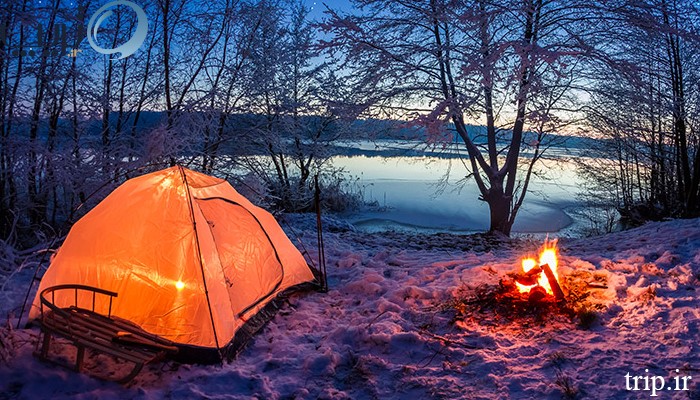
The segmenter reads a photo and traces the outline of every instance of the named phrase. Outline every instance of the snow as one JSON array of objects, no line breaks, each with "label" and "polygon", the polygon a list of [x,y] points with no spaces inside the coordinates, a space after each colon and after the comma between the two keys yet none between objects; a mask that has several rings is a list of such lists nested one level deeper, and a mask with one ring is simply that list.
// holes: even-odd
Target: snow
[{"label": "snow", "polygon": [[[15,330],[2,329],[0,343],[12,343],[9,364],[0,357],[0,398],[46,398],[155,399],[159,398],[294,399],[452,398],[477,399],[511,398],[561,399],[568,386],[581,398],[604,399],[648,398],[652,391],[627,391],[625,375],[662,375],[669,384],[675,376],[693,375],[688,390],[666,390],[651,398],[696,399],[700,397],[700,219],[651,223],[637,229],[586,239],[560,240],[561,274],[590,273],[607,282],[607,289],[590,289],[595,301],[606,307],[590,330],[559,316],[546,323],[459,320],[444,305],[466,287],[495,282],[518,266],[520,257],[540,245],[534,240],[488,238],[482,235],[412,234],[401,232],[368,233],[356,231],[343,221],[325,219],[325,240],[330,292],[294,294],[271,322],[262,330],[237,359],[222,366],[179,365],[171,362],[147,367],[127,388],[40,362],[32,356],[37,331],[29,329]],[[283,225],[294,241],[300,240],[315,261],[315,234],[313,216],[286,216]],[[6,285],[0,310],[6,314],[20,304],[30,273],[15,274],[18,284]],[[98,360],[102,369],[119,368],[107,360]]]}]

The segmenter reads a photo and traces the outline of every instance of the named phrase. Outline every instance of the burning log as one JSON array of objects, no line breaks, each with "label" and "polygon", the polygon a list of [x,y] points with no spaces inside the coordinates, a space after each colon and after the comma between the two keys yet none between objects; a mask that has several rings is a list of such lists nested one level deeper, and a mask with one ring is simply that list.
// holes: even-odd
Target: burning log
[{"label": "burning log", "polygon": [[532,286],[537,284],[540,275],[543,269],[536,267],[526,272],[521,273],[514,276],[514,280],[519,284],[525,286]]},{"label": "burning log", "polygon": [[549,296],[545,289],[540,286],[537,286],[530,290],[528,297],[528,302],[533,305],[541,304],[543,301],[546,302],[546,300]]},{"label": "burning log", "polygon": [[540,266],[540,267],[546,276],[554,295],[557,300],[564,300],[565,298],[564,294],[561,288],[557,279],[552,271],[552,270],[548,264],[544,264]]}]

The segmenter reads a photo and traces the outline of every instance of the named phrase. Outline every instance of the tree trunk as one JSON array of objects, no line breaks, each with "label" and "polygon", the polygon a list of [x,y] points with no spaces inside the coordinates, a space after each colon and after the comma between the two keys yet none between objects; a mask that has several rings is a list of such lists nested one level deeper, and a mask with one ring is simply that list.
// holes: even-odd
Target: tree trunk
[{"label": "tree trunk", "polygon": [[502,189],[503,183],[501,178],[501,183],[491,181],[491,187],[487,198],[485,198],[490,210],[490,222],[489,233],[499,232],[509,237],[511,231],[512,225],[510,217],[510,209],[511,199],[505,195]]},{"label": "tree trunk", "polygon": [[41,177],[43,173],[39,164],[40,158],[40,153],[37,147],[39,127],[41,116],[41,112],[44,101],[44,97],[50,77],[47,72],[49,60],[50,51],[48,47],[52,43],[54,27],[58,12],[58,7],[60,2],[56,1],[52,7],[45,33],[41,28],[44,28],[39,24],[37,39],[43,41],[38,44],[41,49],[40,58],[36,75],[35,88],[35,93],[30,120],[29,133],[29,141],[28,162],[29,166],[27,170],[28,196],[29,203],[28,212],[30,223],[34,226],[39,226],[43,220],[46,209],[46,205],[40,195],[40,186],[42,182]]}]

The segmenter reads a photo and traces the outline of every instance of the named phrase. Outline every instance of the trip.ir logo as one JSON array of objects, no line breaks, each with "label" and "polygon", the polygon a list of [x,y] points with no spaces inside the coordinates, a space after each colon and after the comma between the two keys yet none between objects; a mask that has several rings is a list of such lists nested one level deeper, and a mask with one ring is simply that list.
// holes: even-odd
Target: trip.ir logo
[{"label": "trip.ir logo", "polygon": [[[626,390],[631,391],[651,391],[650,397],[656,397],[658,396],[657,392],[670,391],[689,391],[688,383],[692,378],[692,376],[685,376],[677,375],[669,378],[668,384],[663,376],[649,375],[632,376],[629,372],[625,375],[626,381]],[[680,373],[679,369],[675,369],[676,374]],[[645,373],[649,373],[649,370],[645,368]]]},{"label": "trip.ir logo", "polygon": [[[21,56],[33,57],[37,55],[45,56],[50,55],[54,56],[63,55],[70,57],[76,57],[80,51],[79,46],[86,36],[91,47],[99,53],[109,55],[120,53],[119,59],[125,58],[135,53],[141,46],[145,40],[148,30],[148,22],[146,14],[140,6],[128,0],[115,0],[105,4],[96,11],[91,17],[88,24],[87,31],[84,26],[77,26],[75,40],[69,48],[67,40],[67,28],[65,24],[61,23],[54,24],[50,43],[45,43],[46,34],[45,27],[40,23],[31,25],[36,29],[36,44],[23,45],[22,49],[16,48],[9,51],[10,55],[14,57]],[[136,14],[136,28],[127,42],[112,48],[101,47],[97,38],[100,27],[114,12],[112,10],[120,5],[130,8]],[[0,42],[8,45],[8,26],[0,27]],[[81,7],[78,11],[78,20],[85,20],[85,8]]]}]

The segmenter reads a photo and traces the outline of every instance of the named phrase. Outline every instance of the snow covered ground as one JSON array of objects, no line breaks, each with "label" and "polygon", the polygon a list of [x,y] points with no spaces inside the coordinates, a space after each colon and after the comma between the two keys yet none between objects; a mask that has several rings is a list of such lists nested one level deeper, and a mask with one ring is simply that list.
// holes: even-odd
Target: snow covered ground
[{"label": "snow covered ground", "polygon": [[[592,238],[561,241],[562,275],[585,271],[605,279],[609,289],[593,289],[596,300],[605,307],[592,327],[584,330],[566,318],[556,317],[545,323],[501,322],[479,319],[454,321],[455,313],[442,307],[465,288],[487,283],[493,284],[519,265],[520,256],[537,249],[536,241],[487,239],[482,236],[433,235],[357,232],[336,221],[327,220],[325,237],[330,292],[292,295],[288,303],[234,362],[220,366],[161,364],[147,368],[127,387],[105,382],[39,362],[31,355],[37,331],[4,329],[0,335],[9,363],[0,361],[0,398],[190,399],[195,398],[240,399],[390,399],[555,399],[566,398],[625,399],[649,398],[700,399],[700,219],[647,224],[638,229]],[[20,304],[28,274],[14,276],[17,282],[0,294],[0,311],[5,315]],[[311,254],[315,256],[313,222],[309,217],[291,216],[288,223],[300,228],[297,233]],[[662,376],[668,388],[653,394],[651,388],[661,380],[652,376]],[[634,376],[647,376],[637,380],[639,390],[634,391]],[[688,390],[683,390],[683,380],[688,375]]]}]

